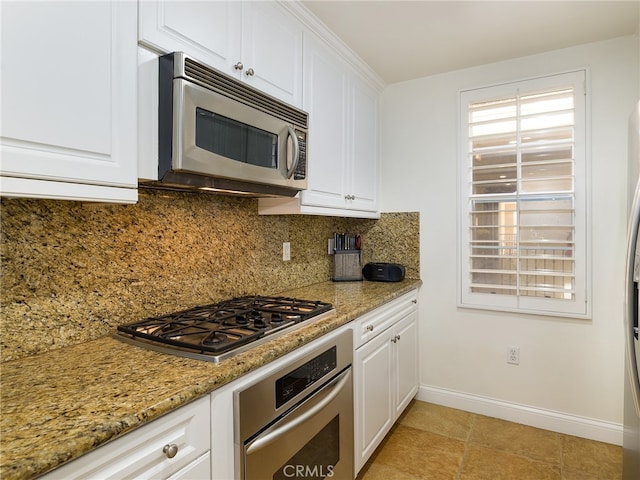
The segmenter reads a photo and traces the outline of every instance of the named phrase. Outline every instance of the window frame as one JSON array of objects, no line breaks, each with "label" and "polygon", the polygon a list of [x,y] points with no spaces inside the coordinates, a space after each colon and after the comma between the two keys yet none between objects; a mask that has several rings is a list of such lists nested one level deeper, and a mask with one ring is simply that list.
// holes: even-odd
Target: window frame
[{"label": "window frame", "polygon": [[[591,166],[590,143],[589,72],[587,68],[574,70],[480,87],[460,90],[458,96],[458,197],[457,294],[457,306],[463,308],[480,309],[518,313],[591,319],[591,271],[590,180]],[[524,95],[541,90],[562,87],[571,84],[575,93],[574,120],[574,176],[575,214],[574,218],[575,234],[575,299],[571,300],[471,292],[470,286],[471,204],[471,168],[469,150],[469,107],[471,103],[520,94]]]}]

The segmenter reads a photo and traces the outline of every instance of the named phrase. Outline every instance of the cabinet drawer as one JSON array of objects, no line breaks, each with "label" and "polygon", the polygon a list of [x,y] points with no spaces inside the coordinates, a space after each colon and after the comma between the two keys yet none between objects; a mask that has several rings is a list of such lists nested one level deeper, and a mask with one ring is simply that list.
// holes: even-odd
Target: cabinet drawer
[{"label": "cabinet drawer", "polygon": [[393,300],[369,313],[360,317],[355,321],[354,338],[354,348],[357,348],[381,333],[400,319],[408,314],[413,310],[417,309],[417,289],[405,294],[398,298]]},{"label": "cabinet drawer", "polygon": [[212,476],[211,471],[211,456],[209,451],[196,460],[187,465],[187,466],[171,476],[166,480],[211,480]]},{"label": "cabinet drawer", "polygon": [[[113,441],[45,475],[43,479],[110,479],[119,480],[131,478],[141,479],[146,478],[167,478],[210,450],[210,401],[208,395]],[[163,450],[165,446],[177,446],[177,453],[171,459]]]}]

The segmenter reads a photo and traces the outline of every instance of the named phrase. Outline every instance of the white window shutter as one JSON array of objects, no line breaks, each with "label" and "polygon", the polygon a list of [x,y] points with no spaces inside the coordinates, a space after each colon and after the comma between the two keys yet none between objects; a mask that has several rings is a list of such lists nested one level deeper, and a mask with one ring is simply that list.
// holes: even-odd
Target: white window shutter
[{"label": "white window shutter", "polygon": [[460,99],[460,282],[460,306],[486,308],[553,315],[588,316],[589,308],[586,293],[588,289],[586,182],[587,177],[585,71],[568,73],[461,92]]}]

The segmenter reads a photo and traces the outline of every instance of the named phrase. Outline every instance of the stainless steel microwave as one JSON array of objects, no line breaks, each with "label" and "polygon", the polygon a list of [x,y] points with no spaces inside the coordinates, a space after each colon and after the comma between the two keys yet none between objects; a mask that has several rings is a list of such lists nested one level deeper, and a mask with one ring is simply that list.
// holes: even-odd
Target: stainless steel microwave
[{"label": "stainless steel microwave", "polygon": [[159,57],[158,152],[158,181],[148,182],[155,187],[198,190],[254,196],[295,196],[299,191],[307,188],[307,162],[308,114],[197,61],[181,52],[175,52]]}]

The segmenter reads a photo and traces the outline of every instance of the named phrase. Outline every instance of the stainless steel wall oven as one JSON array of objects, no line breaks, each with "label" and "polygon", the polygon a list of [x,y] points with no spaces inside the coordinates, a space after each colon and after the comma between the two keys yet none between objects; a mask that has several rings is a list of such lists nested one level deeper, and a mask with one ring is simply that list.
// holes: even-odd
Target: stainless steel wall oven
[{"label": "stainless steel wall oven", "polygon": [[235,442],[240,465],[240,478],[244,480],[257,479],[354,479],[353,422],[353,392],[351,368],[353,347],[352,333],[350,329],[321,343],[308,354],[258,382],[234,393],[235,423]]}]

